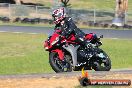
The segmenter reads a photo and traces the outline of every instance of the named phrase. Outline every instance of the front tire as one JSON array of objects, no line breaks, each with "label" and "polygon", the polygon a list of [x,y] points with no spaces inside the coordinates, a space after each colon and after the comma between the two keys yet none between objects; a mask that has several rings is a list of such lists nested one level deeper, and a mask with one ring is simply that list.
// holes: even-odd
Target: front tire
[{"label": "front tire", "polygon": [[[101,53],[106,57],[102,59],[103,58],[97,57],[96,57],[95,61],[93,63],[93,69],[96,71],[110,71],[111,67],[111,61],[108,55],[101,49],[99,49],[99,53]],[[103,67],[102,65],[103,63]]]},{"label": "front tire", "polygon": [[65,55],[66,63],[67,69],[65,69],[63,65],[61,60],[59,58],[58,54],[55,52],[51,52],[49,55],[50,59],[49,57],[49,62],[52,68],[56,73],[65,72],[71,72],[72,71],[72,67],[69,60],[70,60],[70,56],[69,55]]}]

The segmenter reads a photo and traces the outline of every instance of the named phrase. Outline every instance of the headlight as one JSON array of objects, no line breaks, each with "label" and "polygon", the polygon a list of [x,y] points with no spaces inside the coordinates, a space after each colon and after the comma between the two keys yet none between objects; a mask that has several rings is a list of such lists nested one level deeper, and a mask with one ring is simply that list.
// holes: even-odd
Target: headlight
[{"label": "headlight", "polygon": [[54,45],[55,44],[59,41],[59,37],[57,37],[56,40],[51,43],[51,45]]},{"label": "headlight", "polygon": [[49,49],[48,44],[48,42],[46,40],[44,43],[44,47],[45,49]]},{"label": "headlight", "polygon": [[47,50],[50,48],[46,47],[44,48]]}]

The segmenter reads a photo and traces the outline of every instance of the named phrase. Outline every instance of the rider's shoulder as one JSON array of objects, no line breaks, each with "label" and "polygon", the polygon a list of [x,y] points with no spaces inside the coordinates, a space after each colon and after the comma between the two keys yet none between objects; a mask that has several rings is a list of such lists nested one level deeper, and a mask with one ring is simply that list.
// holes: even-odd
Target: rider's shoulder
[{"label": "rider's shoulder", "polygon": [[72,18],[70,17],[66,17],[65,20],[68,21],[72,21]]}]

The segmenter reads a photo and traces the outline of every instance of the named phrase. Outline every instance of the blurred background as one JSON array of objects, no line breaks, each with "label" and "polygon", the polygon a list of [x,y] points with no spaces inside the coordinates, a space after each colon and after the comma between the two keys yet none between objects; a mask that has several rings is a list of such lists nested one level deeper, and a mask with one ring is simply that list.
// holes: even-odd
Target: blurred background
[{"label": "blurred background", "polygon": [[[66,8],[67,10],[68,15],[72,17],[76,23],[76,24],[80,25],[89,26],[108,27],[112,27],[112,21],[115,17],[117,8],[117,1],[122,1],[120,0],[47,0],[49,1],[45,0],[1,0],[0,3],[0,20],[3,22],[12,22],[31,23],[44,23],[52,24],[52,16],[51,18],[52,11],[53,9],[59,6],[62,6]],[[124,8],[126,9],[124,13],[125,15],[123,22],[124,22],[123,24],[131,25],[132,23],[132,2],[131,0],[127,1],[127,7]]]}]

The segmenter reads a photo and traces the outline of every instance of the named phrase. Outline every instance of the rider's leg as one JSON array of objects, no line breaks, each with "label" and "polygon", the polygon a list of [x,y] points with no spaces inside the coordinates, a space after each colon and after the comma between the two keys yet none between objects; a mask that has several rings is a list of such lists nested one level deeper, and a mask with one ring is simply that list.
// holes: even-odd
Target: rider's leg
[{"label": "rider's leg", "polygon": [[89,52],[88,51],[86,56],[88,57],[86,58],[91,58],[94,54],[95,56],[95,53],[91,44],[90,41],[86,40],[85,37],[85,33],[81,31],[77,30],[75,35],[76,39],[76,42],[80,43],[80,45],[85,46]]}]

